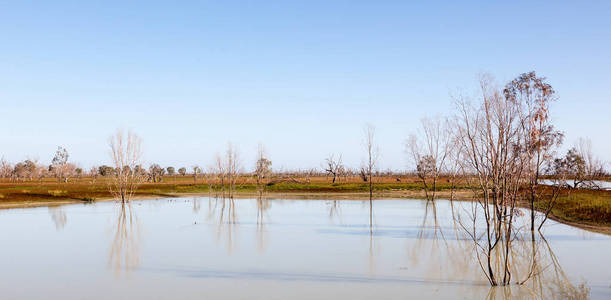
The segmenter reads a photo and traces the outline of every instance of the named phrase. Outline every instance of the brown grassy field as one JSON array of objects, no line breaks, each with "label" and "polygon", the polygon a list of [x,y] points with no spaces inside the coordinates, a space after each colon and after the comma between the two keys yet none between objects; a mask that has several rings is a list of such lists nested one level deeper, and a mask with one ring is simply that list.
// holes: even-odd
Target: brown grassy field
[{"label": "brown grassy field", "polygon": [[[59,183],[53,178],[45,178],[41,181],[12,182],[6,179],[0,179],[0,207],[18,206],[22,204],[32,205],[71,201],[93,201],[112,198],[109,189],[110,178],[98,178],[94,182],[92,178],[72,178],[68,183]],[[576,223],[611,227],[611,191],[578,189],[563,191],[552,213],[555,219]],[[336,183],[332,183],[330,178],[323,176],[312,177],[308,179],[285,176],[272,179],[266,186],[266,193],[277,194],[327,197],[332,196],[361,197],[367,194],[369,186],[358,177],[340,177]],[[199,177],[195,182],[192,176],[165,176],[160,183],[144,183],[137,190],[136,197],[160,197],[201,194],[206,195],[213,192],[210,185],[215,183]],[[416,176],[393,176],[377,177],[374,186],[377,198],[424,198],[423,185]],[[256,189],[254,178],[245,176],[238,179],[237,193],[242,196],[255,195]],[[462,200],[469,200],[474,197],[465,181],[457,183],[457,197]],[[448,178],[441,178],[438,184],[439,198],[448,198],[451,187]],[[540,209],[543,205],[536,205]]]}]

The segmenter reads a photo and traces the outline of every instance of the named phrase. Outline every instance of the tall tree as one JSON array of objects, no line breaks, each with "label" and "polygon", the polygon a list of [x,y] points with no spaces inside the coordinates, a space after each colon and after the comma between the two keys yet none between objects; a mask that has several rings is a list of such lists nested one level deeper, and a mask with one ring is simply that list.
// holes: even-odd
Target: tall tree
[{"label": "tall tree", "polygon": [[138,165],[139,165],[142,154],[141,145],[141,139],[134,133],[129,131],[125,135],[122,130],[117,130],[115,134],[109,138],[110,155],[114,165],[114,177],[110,187],[111,193],[119,200],[123,203],[129,202],[138,186],[142,181],[141,173],[136,171]]},{"label": "tall tree", "polygon": [[412,133],[407,141],[406,150],[416,167],[417,174],[423,183],[425,190],[425,195],[428,200],[434,200],[436,195],[439,176],[445,169],[445,164],[450,153],[455,147],[454,139],[450,129],[448,119],[435,118],[423,118],[421,121],[421,130],[418,135]]},{"label": "tall tree", "polygon": [[535,71],[522,74],[507,84],[503,92],[505,98],[519,110],[522,130],[521,129],[523,143],[519,144],[523,147],[522,151],[526,156],[527,161],[525,170],[528,177],[529,195],[529,199],[531,214],[531,230],[535,229],[535,211],[534,206],[537,199],[541,196],[539,192],[540,182],[542,173],[545,168],[553,163],[554,151],[562,142],[563,134],[555,129],[551,122],[549,115],[549,107],[551,103],[556,100],[555,92],[551,85],[547,83],[545,78],[536,76]]},{"label": "tall tree", "polygon": [[374,172],[377,166],[377,162],[379,157],[379,149],[375,139],[375,127],[371,124],[366,124],[364,130],[364,143],[366,155],[365,168],[368,179],[369,187],[369,191],[370,201],[373,197],[373,180]]},{"label": "tall tree", "polygon": [[59,145],[52,160],[51,169],[57,178],[60,183],[64,178],[67,172],[67,167],[69,155],[66,149],[60,146]]},{"label": "tall tree", "polygon": [[268,159],[266,153],[264,146],[261,144],[259,144],[258,149],[257,159],[255,167],[255,173],[257,185],[257,189],[260,197],[264,191],[266,186],[265,181],[271,176],[272,172],[271,166],[272,164],[271,160]]}]

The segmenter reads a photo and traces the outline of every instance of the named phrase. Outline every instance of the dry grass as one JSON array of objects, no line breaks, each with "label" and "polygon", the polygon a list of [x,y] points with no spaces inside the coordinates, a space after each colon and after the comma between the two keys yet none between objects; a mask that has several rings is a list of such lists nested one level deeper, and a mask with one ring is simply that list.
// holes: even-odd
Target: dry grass
[{"label": "dry grass", "polygon": [[[58,183],[54,178],[45,178],[41,181],[10,182],[5,179],[0,179],[0,204],[7,203],[29,203],[72,200],[85,201],[112,198],[107,185],[111,182],[107,178],[99,178],[93,183],[91,178],[72,179],[67,183]],[[577,190],[566,191],[560,197],[552,213],[556,219],[585,224],[593,224],[611,227],[611,191]],[[266,190],[271,193],[289,193],[297,195],[342,195],[354,197],[368,192],[368,185],[358,177],[340,178],[336,183],[332,183],[330,178],[320,176],[307,179],[293,177],[275,178],[267,185]],[[193,176],[166,176],[161,183],[146,183],[141,185],[136,193],[136,197],[169,196],[184,194],[206,194],[210,192],[209,182],[201,178],[194,182]],[[419,198],[423,197],[423,186],[415,176],[388,176],[376,178],[375,183],[376,194],[380,197],[404,197]],[[237,192],[247,195],[256,193],[256,186],[253,178],[244,176],[238,180]],[[469,199],[473,195],[469,192],[469,188],[464,181],[457,184],[457,194],[459,198]],[[441,177],[438,187],[440,197],[448,197],[450,188],[449,180]]]}]

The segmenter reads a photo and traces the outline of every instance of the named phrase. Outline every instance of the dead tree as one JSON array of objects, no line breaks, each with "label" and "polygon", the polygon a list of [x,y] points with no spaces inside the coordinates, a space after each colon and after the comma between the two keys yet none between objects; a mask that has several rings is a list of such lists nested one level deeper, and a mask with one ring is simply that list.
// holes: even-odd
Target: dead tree
[{"label": "dead tree", "polygon": [[450,152],[454,149],[455,141],[449,128],[448,120],[437,117],[432,119],[424,117],[421,121],[421,130],[419,134],[411,134],[407,141],[407,145],[406,150],[416,167],[416,171],[424,186],[426,198],[429,200],[434,200],[436,195],[439,176],[445,169],[445,164]]},{"label": "dead tree", "polygon": [[527,161],[525,171],[528,177],[529,201],[531,213],[531,230],[535,230],[535,202],[542,197],[540,193],[541,176],[544,168],[553,162],[554,151],[562,142],[563,134],[555,130],[549,116],[549,106],[555,99],[555,92],[551,85],[545,82],[545,78],[536,76],[535,71],[522,74],[507,84],[503,92],[505,100],[512,103],[518,110],[520,121],[522,140],[521,145],[524,149],[519,149],[526,157]]},{"label": "dead tree", "polygon": [[379,152],[378,147],[375,140],[375,127],[371,124],[366,124],[364,130],[364,146],[366,154],[366,160],[364,164],[364,168],[366,172],[368,178],[369,196],[369,219],[370,235],[372,235],[373,229],[373,180],[374,172],[377,166],[377,162],[379,157]]},{"label": "dead tree", "polygon": [[255,173],[258,193],[260,197],[265,190],[266,183],[265,182],[270,176],[271,178],[272,171],[271,167],[272,163],[266,156],[265,150],[262,144],[259,144],[258,149],[257,159],[255,167]]},{"label": "dead tree", "polygon": [[202,171],[200,167],[196,165],[195,165],[193,166],[192,167],[192,172],[194,183],[195,184],[197,184],[197,179],[199,175]]},{"label": "dead tree", "polygon": [[[520,109],[515,102],[505,98],[501,90],[494,86],[490,78],[483,75],[480,79],[481,94],[478,105],[473,106],[467,101],[460,99],[457,103],[458,110],[457,123],[457,140],[465,152],[463,156],[472,176],[476,180],[472,184],[477,187],[475,196],[476,200],[471,215],[472,222],[470,226],[460,219],[459,223],[475,244],[475,254],[479,264],[491,285],[510,285],[513,273],[519,271],[512,269],[513,259],[512,243],[516,236],[518,228],[514,227],[514,218],[516,214],[516,208],[520,195],[519,191],[527,171],[528,157],[522,150],[525,142]],[[523,282],[527,279],[521,278],[516,282]],[[483,213],[481,221],[478,211]],[[483,229],[478,226],[483,223]]]},{"label": "dead tree", "polygon": [[110,154],[115,168],[114,177],[109,187],[112,194],[123,203],[130,201],[139,184],[141,183],[142,179],[139,173],[135,171],[139,163],[142,155],[141,148],[141,140],[137,135],[130,131],[125,135],[121,130],[117,130],[114,136],[109,137]]},{"label": "dead tree", "polygon": [[331,175],[332,177],[332,183],[335,183],[337,178],[340,176],[341,172],[344,168],[342,162],[342,154],[338,155],[337,160],[333,154],[329,155],[325,160],[325,163],[323,167],[324,170],[327,175]]},{"label": "dead tree", "polygon": [[228,181],[228,188],[229,196],[232,200],[234,197],[235,191],[238,179],[241,172],[241,168],[238,150],[234,148],[232,144],[228,142],[228,144],[225,156],[225,165],[224,169],[225,169]]}]

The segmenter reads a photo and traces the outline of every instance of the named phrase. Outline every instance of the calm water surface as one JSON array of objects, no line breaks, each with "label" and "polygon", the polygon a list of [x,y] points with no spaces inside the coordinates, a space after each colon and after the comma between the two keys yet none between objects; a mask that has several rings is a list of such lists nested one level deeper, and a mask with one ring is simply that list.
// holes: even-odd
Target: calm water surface
[{"label": "calm water surface", "polygon": [[444,299],[521,298],[564,298],[576,291],[590,290],[590,298],[611,300],[611,238],[550,221],[544,227],[544,238],[536,238],[543,272],[522,287],[490,288],[473,255],[473,242],[465,237],[464,230],[454,222],[453,216],[469,210],[470,204],[438,200],[433,203],[420,200],[374,200],[373,223],[370,227],[369,201],[351,200],[266,200],[248,199],[228,200],[201,198],[177,198],[135,201],[129,206],[111,202],[9,210],[0,210],[0,299],[7,299],[176,299],[403,299],[428,297]]}]

